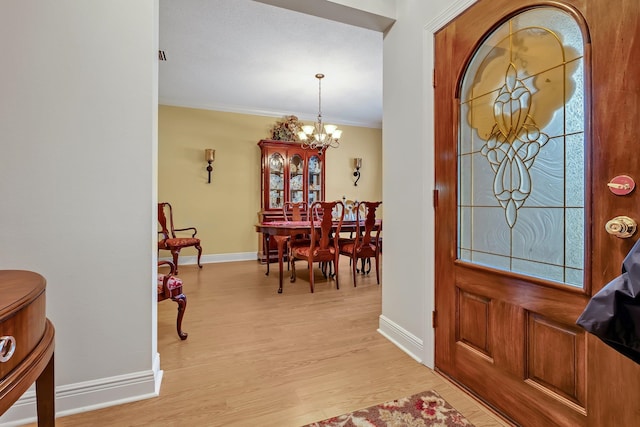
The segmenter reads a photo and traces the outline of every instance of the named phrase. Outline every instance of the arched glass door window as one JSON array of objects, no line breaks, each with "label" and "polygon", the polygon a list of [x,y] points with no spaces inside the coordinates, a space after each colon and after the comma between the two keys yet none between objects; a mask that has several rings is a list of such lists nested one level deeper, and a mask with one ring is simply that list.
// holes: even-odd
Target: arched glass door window
[{"label": "arched glass door window", "polygon": [[476,50],[461,81],[458,152],[458,259],[583,288],[585,207],[585,91],[584,40],[579,24],[571,14],[554,7],[536,7],[515,15],[494,30]]}]

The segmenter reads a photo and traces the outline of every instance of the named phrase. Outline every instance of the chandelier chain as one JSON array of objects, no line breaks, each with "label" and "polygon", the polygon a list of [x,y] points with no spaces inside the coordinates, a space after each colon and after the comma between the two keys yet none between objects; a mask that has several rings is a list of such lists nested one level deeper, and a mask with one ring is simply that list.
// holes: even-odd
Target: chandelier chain
[{"label": "chandelier chain", "polygon": [[321,75],[323,77],[318,77],[320,75],[317,75],[315,76],[319,79],[318,82],[318,88],[319,86],[318,95],[318,116],[320,123],[322,118],[321,111],[321,79],[325,76]]}]

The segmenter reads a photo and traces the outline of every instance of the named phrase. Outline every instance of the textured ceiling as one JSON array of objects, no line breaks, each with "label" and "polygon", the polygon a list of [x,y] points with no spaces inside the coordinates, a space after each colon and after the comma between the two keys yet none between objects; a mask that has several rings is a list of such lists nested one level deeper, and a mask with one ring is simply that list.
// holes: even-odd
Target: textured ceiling
[{"label": "textured ceiling", "polygon": [[326,122],[371,127],[382,127],[382,32],[372,30],[325,19],[250,0],[159,0],[159,46],[166,54],[167,60],[159,62],[159,99],[162,104],[273,116],[296,115],[303,121],[314,120],[318,112],[318,82],[315,73],[324,73],[326,77],[322,81],[322,114]]}]

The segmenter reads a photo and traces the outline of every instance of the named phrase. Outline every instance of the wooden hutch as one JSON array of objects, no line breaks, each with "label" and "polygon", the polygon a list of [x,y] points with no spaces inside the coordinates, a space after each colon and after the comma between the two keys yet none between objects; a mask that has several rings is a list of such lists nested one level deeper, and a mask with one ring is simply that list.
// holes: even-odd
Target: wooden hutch
[{"label": "wooden hutch", "polygon": [[[283,206],[285,202],[297,202],[304,201],[311,205],[314,201],[324,200],[325,190],[325,154],[315,149],[303,148],[300,142],[273,140],[261,140],[257,143],[261,150],[261,210],[258,214],[258,222],[280,221],[283,217]],[[265,241],[264,237],[260,233],[258,247],[258,261],[266,263]],[[269,257],[271,262],[277,262],[277,248],[272,240],[269,245],[270,252]]]}]

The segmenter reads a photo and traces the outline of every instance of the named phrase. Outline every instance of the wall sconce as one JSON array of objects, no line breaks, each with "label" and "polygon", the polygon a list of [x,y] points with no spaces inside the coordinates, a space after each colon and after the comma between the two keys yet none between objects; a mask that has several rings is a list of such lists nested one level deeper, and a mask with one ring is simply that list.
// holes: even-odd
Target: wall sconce
[{"label": "wall sconce", "polygon": [[208,183],[211,183],[211,173],[213,169],[212,164],[215,159],[215,150],[213,149],[205,149],[205,160],[207,161],[208,165],[206,169],[208,172]]},{"label": "wall sconce", "polygon": [[355,186],[357,186],[357,183],[361,176],[360,169],[362,165],[362,158],[354,158],[354,163],[355,171],[353,172],[353,176],[357,178],[356,179],[354,185]]}]

